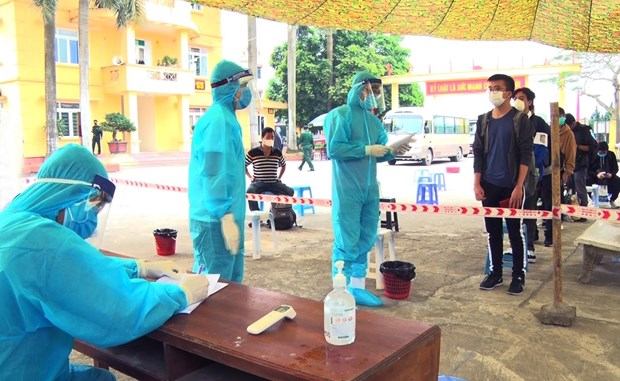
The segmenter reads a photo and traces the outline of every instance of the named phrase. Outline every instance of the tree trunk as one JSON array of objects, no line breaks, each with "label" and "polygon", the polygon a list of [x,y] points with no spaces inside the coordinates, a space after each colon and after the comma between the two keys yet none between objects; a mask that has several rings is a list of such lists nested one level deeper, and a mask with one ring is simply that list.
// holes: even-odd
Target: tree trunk
[{"label": "tree trunk", "polygon": [[[334,85],[333,59],[333,30],[329,29],[327,32],[327,59],[330,67],[328,87],[328,94],[330,94],[332,89]],[[329,112],[333,107],[333,105],[331,97],[328,97],[327,111]]]},{"label": "tree trunk", "polygon": [[297,26],[290,24],[288,32],[288,59],[287,63],[288,93],[288,147],[295,149],[297,148],[297,139],[296,104],[296,38]]},{"label": "tree trunk", "polygon": [[[257,89],[258,89],[258,81],[257,54],[257,33],[256,18],[251,16],[247,16],[248,36],[248,66],[254,76],[254,82]],[[260,99],[255,99],[250,107],[250,130],[251,146],[255,147],[259,145],[259,137],[261,133],[258,123],[258,118],[259,114],[258,110],[260,106]],[[261,97],[258,93],[253,95],[256,97]]]},{"label": "tree trunk", "polygon": [[614,97],[615,107],[614,111],[614,116],[616,123],[616,140],[615,144],[617,147],[615,148],[620,148],[620,93],[620,87],[615,87]]},{"label": "tree trunk", "polygon": [[47,158],[57,150],[57,110],[56,87],[56,73],[55,50],[55,12],[48,17],[44,17],[44,49],[45,71],[45,94],[46,114]]},{"label": "tree trunk", "polygon": [[89,34],[88,30],[89,24],[89,0],[79,0],[79,20],[78,33],[80,84],[80,119],[82,138],[82,145],[90,149],[91,145],[91,130],[90,128],[91,116],[89,90]]}]

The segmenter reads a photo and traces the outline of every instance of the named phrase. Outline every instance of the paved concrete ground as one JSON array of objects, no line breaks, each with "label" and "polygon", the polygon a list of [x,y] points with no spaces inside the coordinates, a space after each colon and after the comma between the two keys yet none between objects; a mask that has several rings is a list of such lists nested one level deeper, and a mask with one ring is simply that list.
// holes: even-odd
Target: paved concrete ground
[{"label": "paved concrete ground", "polygon": [[[531,265],[527,277],[525,294],[518,297],[506,295],[507,284],[490,292],[478,290],[486,254],[486,239],[481,218],[410,214],[399,214],[401,230],[396,239],[397,258],[414,263],[418,269],[410,297],[399,302],[384,297],[385,307],[374,309],[378,313],[423,321],[438,325],[442,331],[440,373],[473,380],[620,380],[620,265],[606,260],[596,268],[591,285],[581,285],[575,280],[581,272],[581,248],[574,247],[573,240],[592,223],[564,223],[562,246],[564,302],[577,308],[577,318],[571,328],[541,325],[537,316],[541,306],[552,303],[554,286],[551,264],[551,249],[536,245],[538,262]],[[322,299],[330,290],[330,260],[332,238],[330,208],[318,208],[317,213],[300,217],[301,228],[277,233],[280,248],[276,253],[268,230],[262,229],[264,256],[259,261],[246,256],[246,284],[318,300]],[[176,254],[171,258],[190,268],[193,261],[187,221],[187,194],[124,186],[119,186],[106,231],[104,248],[147,259],[163,259],[156,255],[152,229],[172,226],[179,231]],[[399,202],[415,201],[414,171],[423,167],[411,164],[392,166],[380,165],[379,172],[383,193],[396,197]],[[448,190],[440,193],[440,203],[447,205],[477,205],[472,192],[471,158],[459,163],[461,174],[447,174]],[[317,162],[315,172],[298,172],[293,161],[285,177],[289,185],[311,184],[315,198],[329,198],[331,178],[329,162]],[[186,186],[186,166],[172,167],[136,168],[115,173],[115,177],[165,184]],[[251,230],[246,228],[246,248],[251,248]],[[447,163],[436,163],[430,169],[442,172]],[[367,286],[373,290],[375,281],[369,280]],[[504,271],[508,282],[510,277],[509,269]]]}]

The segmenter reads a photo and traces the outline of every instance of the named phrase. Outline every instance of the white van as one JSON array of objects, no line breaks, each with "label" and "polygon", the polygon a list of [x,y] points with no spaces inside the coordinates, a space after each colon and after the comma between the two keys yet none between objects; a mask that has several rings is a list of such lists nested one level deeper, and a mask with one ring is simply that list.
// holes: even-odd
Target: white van
[{"label": "white van", "polygon": [[431,114],[423,107],[404,107],[391,110],[386,113],[383,119],[384,126],[390,137],[395,138],[399,135],[408,134],[413,134],[410,143],[411,149],[403,155],[398,156],[389,162],[391,166],[399,160],[408,160],[421,161],[426,165],[430,165],[436,159],[449,159],[453,161],[459,161],[470,152],[470,139],[468,118],[441,114]]}]

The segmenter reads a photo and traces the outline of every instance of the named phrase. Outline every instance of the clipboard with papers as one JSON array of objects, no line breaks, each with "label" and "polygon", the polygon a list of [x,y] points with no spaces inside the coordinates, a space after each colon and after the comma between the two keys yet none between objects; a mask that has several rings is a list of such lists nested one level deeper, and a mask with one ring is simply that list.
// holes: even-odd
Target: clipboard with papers
[{"label": "clipboard with papers", "polygon": [[411,140],[411,139],[414,135],[415,134],[406,133],[402,134],[392,134],[388,135],[388,141],[385,145],[390,148],[393,152],[397,152],[402,146],[408,144]]}]

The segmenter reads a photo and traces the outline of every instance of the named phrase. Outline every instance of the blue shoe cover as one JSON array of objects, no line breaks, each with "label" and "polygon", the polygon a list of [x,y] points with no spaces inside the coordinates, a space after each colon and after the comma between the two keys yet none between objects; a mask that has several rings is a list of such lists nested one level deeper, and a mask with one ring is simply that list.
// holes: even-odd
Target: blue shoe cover
[{"label": "blue shoe cover", "polygon": [[347,287],[348,291],[353,295],[357,305],[372,307],[379,307],[384,305],[383,301],[378,297],[372,293],[364,289],[359,288]]}]

